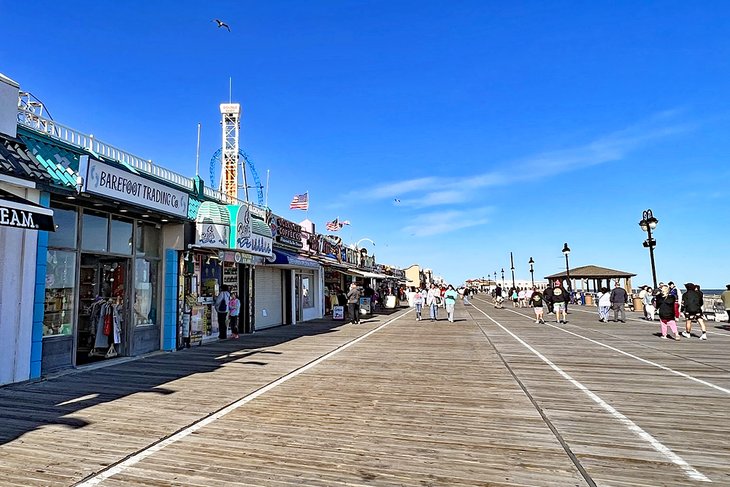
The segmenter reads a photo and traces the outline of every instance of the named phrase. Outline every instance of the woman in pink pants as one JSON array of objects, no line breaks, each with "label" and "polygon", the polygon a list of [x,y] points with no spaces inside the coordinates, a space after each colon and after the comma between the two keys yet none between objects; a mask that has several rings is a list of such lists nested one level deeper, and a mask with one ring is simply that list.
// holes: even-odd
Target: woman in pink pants
[{"label": "woman in pink pants", "polygon": [[675,307],[676,297],[669,292],[669,287],[664,284],[661,288],[661,294],[657,296],[658,314],[659,314],[661,330],[661,338],[666,339],[667,337],[667,325],[671,329],[675,340],[680,340],[675,319]]}]

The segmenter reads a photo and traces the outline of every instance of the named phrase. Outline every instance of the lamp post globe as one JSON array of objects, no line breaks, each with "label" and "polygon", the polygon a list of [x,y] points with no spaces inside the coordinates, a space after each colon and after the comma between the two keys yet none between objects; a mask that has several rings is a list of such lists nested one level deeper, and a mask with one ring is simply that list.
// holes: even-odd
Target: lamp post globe
[{"label": "lamp post globe", "polygon": [[655,218],[651,209],[648,209],[642,212],[642,218],[638,225],[647,233],[647,239],[643,242],[643,246],[649,249],[653,283],[654,289],[657,289],[657,282],[655,265],[654,254],[654,249],[656,245],[656,241],[652,236],[652,230],[656,229],[659,221]]},{"label": "lamp post globe", "polygon": [[569,262],[568,257],[571,251],[571,250],[568,246],[567,242],[565,242],[562,251],[565,257],[566,267],[566,280],[568,284],[568,291],[570,291],[572,287],[571,281],[570,279]]}]

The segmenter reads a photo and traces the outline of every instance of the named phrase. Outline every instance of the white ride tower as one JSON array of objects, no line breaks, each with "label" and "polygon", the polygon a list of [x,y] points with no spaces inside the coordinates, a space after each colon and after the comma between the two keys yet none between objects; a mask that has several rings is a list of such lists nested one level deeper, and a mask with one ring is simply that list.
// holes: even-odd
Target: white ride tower
[{"label": "white ride tower", "polygon": [[222,163],[220,185],[219,190],[224,193],[231,203],[235,202],[238,198],[238,189],[241,185],[244,189],[246,202],[249,199],[245,168],[240,172],[244,182],[239,185],[238,179],[239,163],[239,146],[240,124],[241,106],[237,103],[221,103],[220,108],[222,119],[222,144],[221,161]]}]

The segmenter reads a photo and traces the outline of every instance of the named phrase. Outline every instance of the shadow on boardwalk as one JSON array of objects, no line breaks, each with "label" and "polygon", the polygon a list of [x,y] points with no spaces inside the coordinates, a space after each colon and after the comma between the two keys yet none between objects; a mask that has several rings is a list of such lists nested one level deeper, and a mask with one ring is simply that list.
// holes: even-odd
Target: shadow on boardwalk
[{"label": "shadow on boardwalk", "polygon": [[161,394],[173,394],[173,390],[163,387],[166,383],[194,374],[213,372],[229,362],[236,360],[243,364],[263,367],[272,354],[280,355],[284,352],[266,350],[266,348],[303,337],[337,332],[343,322],[335,322],[325,318],[292,326],[284,326],[261,331],[250,335],[242,335],[240,340],[221,341],[172,353],[160,353],[127,362],[115,364],[100,368],[76,371],[41,381],[11,385],[0,388],[0,445],[10,442],[29,432],[48,425],[56,424],[75,429],[87,426],[88,422],[81,419],[69,417],[83,409],[138,393]]}]

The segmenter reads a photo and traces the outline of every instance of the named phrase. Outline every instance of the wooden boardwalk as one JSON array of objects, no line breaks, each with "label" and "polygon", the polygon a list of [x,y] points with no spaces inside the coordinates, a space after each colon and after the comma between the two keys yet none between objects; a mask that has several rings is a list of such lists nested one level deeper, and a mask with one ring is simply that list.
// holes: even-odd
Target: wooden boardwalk
[{"label": "wooden boardwalk", "polygon": [[711,326],[710,340],[664,341],[654,335],[659,326],[636,320],[623,324],[599,324],[592,310],[572,309],[568,325],[535,325],[530,310],[495,310],[479,297],[473,306],[457,306],[457,323],[416,321],[411,311],[376,317],[355,326],[323,321],[265,331],[244,338],[67,375],[36,383],[0,388],[0,486],[239,486],[243,485],[524,486],[684,486],[698,484],[730,485],[730,332]]}]

